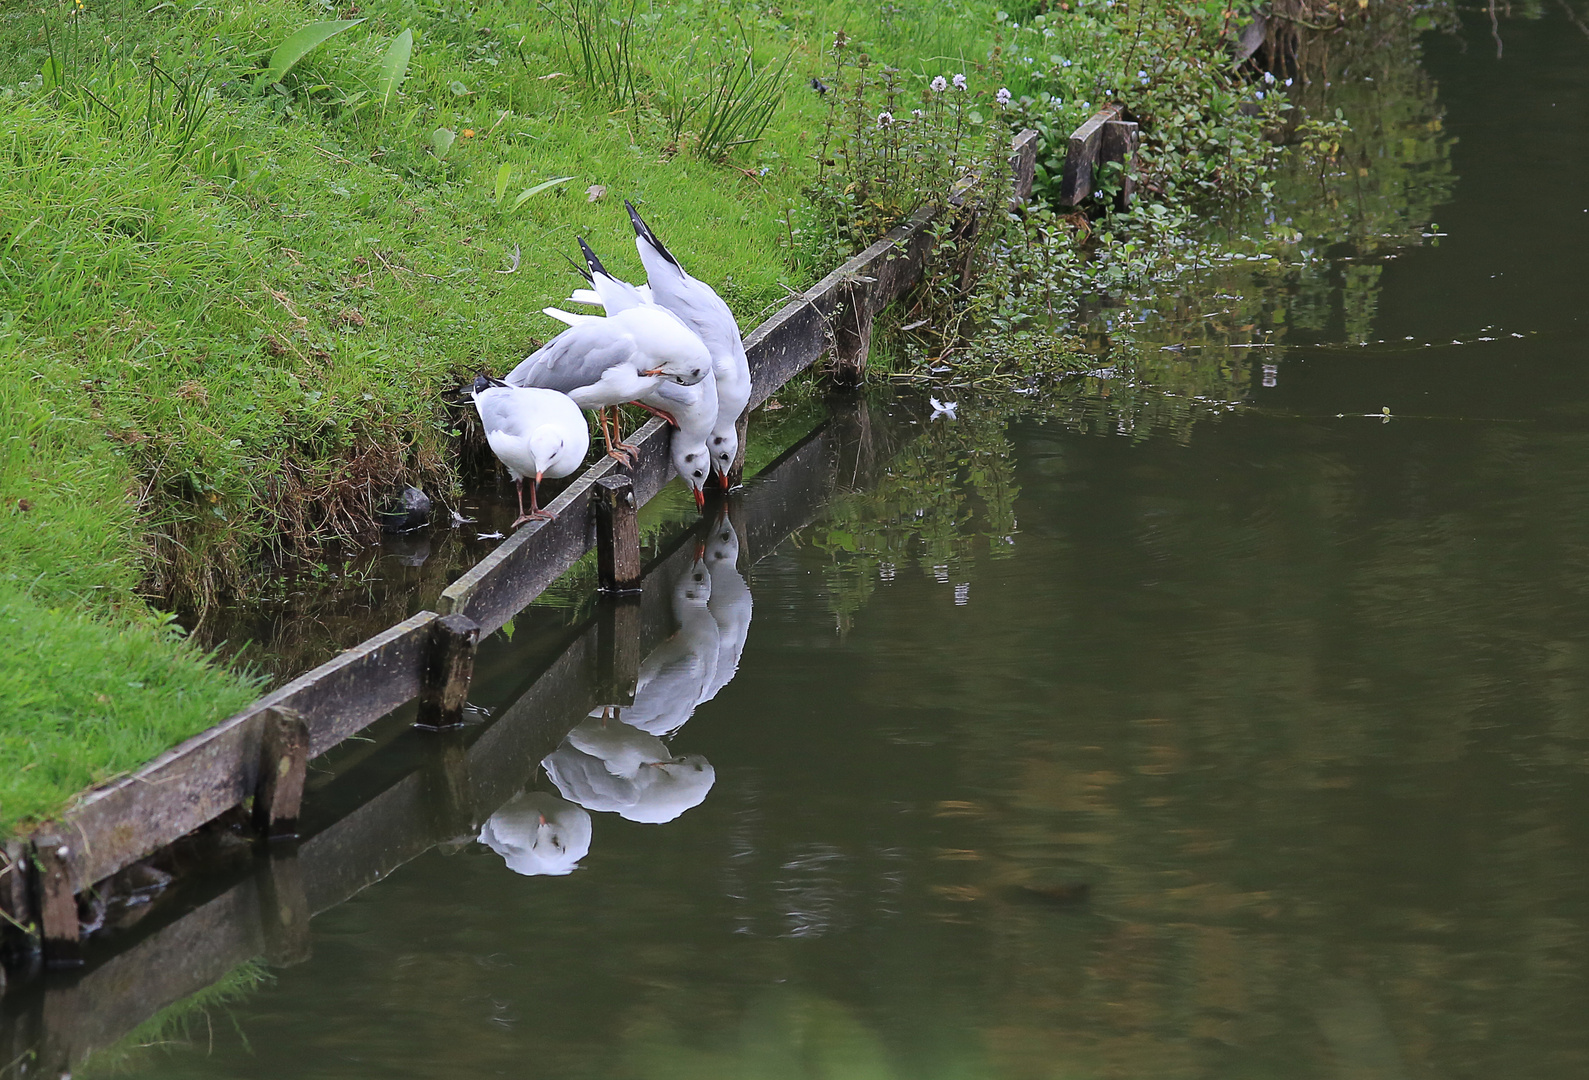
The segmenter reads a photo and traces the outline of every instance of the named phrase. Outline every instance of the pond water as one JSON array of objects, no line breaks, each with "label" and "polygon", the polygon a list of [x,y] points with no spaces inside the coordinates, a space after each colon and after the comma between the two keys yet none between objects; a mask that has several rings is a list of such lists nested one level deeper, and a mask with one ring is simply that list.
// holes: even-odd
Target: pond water
[{"label": "pond water", "polygon": [[[1589,280],[1589,38],[1554,9],[1506,22],[1499,62],[1482,11],[1457,35],[1425,38],[1456,187],[1438,213],[1437,246],[1337,245],[1322,278],[1272,288],[1288,319],[1284,347],[1242,354],[1245,405],[1145,438],[965,396],[951,421],[908,401],[874,413],[884,466],[752,566],[730,518],[669,561],[666,607],[679,629],[645,657],[635,703],[585,719],[479,832],[431,849],[313,921],[309,955],[150,1045],[109,1054],[98,1069],[159,1077],[578,1077],[1585,1076],[1589,1066],[1589,378],[1585,285]],[[550,656],[551,630],[491,641],[474,705],[499,711]],[[1372,309],[1353,300],[1372,265]]]}]

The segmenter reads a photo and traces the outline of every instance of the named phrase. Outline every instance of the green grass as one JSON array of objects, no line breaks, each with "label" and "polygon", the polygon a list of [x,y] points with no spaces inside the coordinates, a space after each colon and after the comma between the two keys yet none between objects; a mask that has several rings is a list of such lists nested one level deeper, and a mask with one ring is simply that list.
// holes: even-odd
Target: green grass
[{"label": "green grass", "polygon": [[[925,78],[942,54],[987,55],[994,5],[945,6],[924,23],[863,0],[727,9],[705,4],[638,5],[627,54],[634,88],[620,108],[546,6],[521,0],[470,5],[372,0],[354,25],[300,56],[278,86],[259,75],[295,31],[338,12],[305,3],[127,5],[52,1],[0,11],[0,604],[28,644],[0,666],[0,829],[56,811],[73,791],[126,769],[223,716],[250,695],[247,680],[207,665],[148,604],[200,614],[222,597],[246,595],[253,559],[269,545],[306,548],[331,536],[365,534],[383,493],[410,481],[443,492],[454,486],[457,433],[443,399],[476,370],[504,371],[560,327],[540,312],[576,283],[563,258],[584,235],[618,273],[640,275],[622,199],[633,198],[693,273],[717,285],[747,329],[824,271],[827,254],[794,232],[826,103],[807,85],[838,27]],[[713,80],[748,49],[757,72],[781,71],[782,94],[760,141],[721,155],[723,104],[710,101]],[[403,31],[413,38],[409,64],[399,65]],[[559,176],[571,179],[522,199],[519,195]]]}]

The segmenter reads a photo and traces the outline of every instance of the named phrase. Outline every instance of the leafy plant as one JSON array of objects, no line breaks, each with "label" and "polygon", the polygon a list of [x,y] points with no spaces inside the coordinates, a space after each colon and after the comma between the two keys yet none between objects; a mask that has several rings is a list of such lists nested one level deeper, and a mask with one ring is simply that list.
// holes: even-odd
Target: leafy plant
[{"label": "leafy plant", "polygon": [[282,41],[273,52],[261,77],[262,83],[266,85],[278,83],[303,59],[322,44],[346,30],[365,21],[360,18],[349,20],[321,21],[306,25]]},{"label": "leafy plant", "polygon": [[393,39],[383,56],[379,66],[376,82],[376,95],[383,110],[389,107],[396,99],[399,90],[406,76],[411,59],[413,46],[413,34],[411,29],[406,28]]}]

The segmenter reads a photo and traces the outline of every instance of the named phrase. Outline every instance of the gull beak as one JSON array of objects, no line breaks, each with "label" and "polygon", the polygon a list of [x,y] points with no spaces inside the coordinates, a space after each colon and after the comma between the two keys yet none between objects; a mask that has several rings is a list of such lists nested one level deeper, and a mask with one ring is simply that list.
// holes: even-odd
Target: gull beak
[{"label": "gull beak", "polygon": [[705,498],[704,491],[700,488],[693,488],[692,490],[698,511],[704,511],[705,503]]},{"label": "gull beak", "polygon": [[537,470],[535,477],[535,483],[537,487],[542,480],[544,474],[544,470]]},{"label": "gull beak", "polygon": [[654,368],[640,371],[641,376],[659,376],[664,375],[667,373],[661,368]]}]

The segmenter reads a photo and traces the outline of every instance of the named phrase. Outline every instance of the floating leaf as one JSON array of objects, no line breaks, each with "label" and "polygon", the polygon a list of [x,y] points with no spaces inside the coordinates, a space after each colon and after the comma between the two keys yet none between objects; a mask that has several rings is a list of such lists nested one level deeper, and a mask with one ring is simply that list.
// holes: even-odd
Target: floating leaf
[{"label": "floating leaf", "polygon": [[413,36],[411,29],[404,29],[389,45],[381,61],[376,86],[383,110],[392,104],[405,77],[412,56]]},{"label": "floating leaf", "polygon": [[511,207],[510,212],[518,210],[528,199],[542,192],[573,179],[570,175],[545,181],[526,190],[517,197]]},{"label": "floating leaf", "polygon": [[452,130],[442,127],[432,132],[430,137],[433,151],[438,159],[445,159],[456,139],[456,135]]},{"label": "floating leaf", "polygon": [[500,204],[512,175],[512,166],[506,163],[501,165],[496,176],[494,201]]},{"label": "floating leaf", "polygon": [[309,24],[291,35],[280,44],[272,54],[263,79],[267,85],[280,82],[290,70],[309,53],[332,37],[351,27],[363,23],[363,18],[351,20],[323,21]]}]

